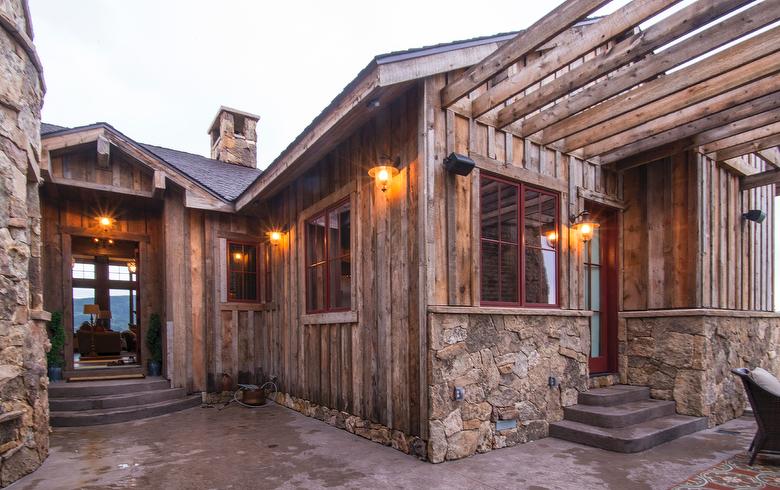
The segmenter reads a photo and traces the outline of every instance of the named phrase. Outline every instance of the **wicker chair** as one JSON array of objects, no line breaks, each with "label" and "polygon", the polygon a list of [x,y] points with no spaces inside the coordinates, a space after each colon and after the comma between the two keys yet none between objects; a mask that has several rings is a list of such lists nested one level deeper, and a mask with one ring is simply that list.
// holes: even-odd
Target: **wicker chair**
[{"label": "wicker chair", "polygon": [[757,384],[750,375],[750,371],[746,368],[738,368],[731,371],[740,377],[743,383],[758,426],[756,434],[749,448],[751,455],[749,464],[753,466],[758,453],[780,454],[780,397],[770,393]]}]

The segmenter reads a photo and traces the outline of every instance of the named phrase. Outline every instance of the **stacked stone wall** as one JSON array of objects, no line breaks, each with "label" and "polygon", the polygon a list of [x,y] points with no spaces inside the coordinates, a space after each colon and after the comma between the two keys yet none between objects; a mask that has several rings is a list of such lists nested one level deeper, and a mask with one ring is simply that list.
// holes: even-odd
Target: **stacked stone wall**
[{"label": "stacked stone wall", "polygon": [[[587,312],[560,312],[556,315],[456,314],[429,313],[429,389],[430,411],[428,457],[433,463],[461,458],[546,437],[549,423],[563,418],[563,407],[576,404],[578,394],[588,389],[588,369],[589,333]],[[464,388],[464,399],[458,402],[453,396],[455,387]],[[555,378],[555,386],[549,386],[550,377]]]},{"label": "stacked stone wall", "polygon": [[620,363],[623,367],[622,375],[628,384],[650,386],[652,398],[676,401],[677,413],[708,417],[710,426],[723,423],[741,415],[747,401],[741,381],[729,371],[738,367],[762,367],[780,376],[780,316],[770,313],[761,313],[708,310],[698,310],[671,316],[649,316],[635,317],[624,314],[624,331],[620,339]]},{"label": "stacked stone wall", "polygon": [[27,4],[21,0],[0,1],[0,486],[5,486],[37,468],[48,455],[48,406],[45,350],[48,346],[45,322],[48,317],[42,310],[42,294],[40,270],[40,254],[41,248],[39,198],[40,114],[43,92],[40,64],[31,41],[32,33],[27,15]]}]

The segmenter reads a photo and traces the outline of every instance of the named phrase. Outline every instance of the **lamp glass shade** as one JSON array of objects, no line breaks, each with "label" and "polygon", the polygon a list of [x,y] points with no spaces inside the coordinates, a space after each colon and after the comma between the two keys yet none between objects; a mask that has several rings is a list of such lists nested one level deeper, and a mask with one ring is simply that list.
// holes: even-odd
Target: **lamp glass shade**
[{"label": "lamp glass shade", "polygon": [[127,263],[127,268],[130,273],[135,274],[137,271],[137,263],[134,261],[136,260],[132,260]]},{"label": "lamp glass shade", "polygon": [[381,188],[383,192],[387,190],[389,182],[391,179],[399,174],[399,170],[395,167],[390,165],[379,165],[381,166],[376,166],[370,169],[368,173],[370,177],[374,178],[376,182]]},{"label": "lamp glass shade", "polygon": [[573,227],[580,235],[583,241],[590,241],[593,237],[594,231],[600,227],[599,223],[589,219],[586,219],[575,224]]},{"label": "lamp glass shade", "polygon": [[83,307],[83,312],[84,314],[95,315],[99,315],[100,311],[100,309],[99,305],[95,304],[85,304]]}]

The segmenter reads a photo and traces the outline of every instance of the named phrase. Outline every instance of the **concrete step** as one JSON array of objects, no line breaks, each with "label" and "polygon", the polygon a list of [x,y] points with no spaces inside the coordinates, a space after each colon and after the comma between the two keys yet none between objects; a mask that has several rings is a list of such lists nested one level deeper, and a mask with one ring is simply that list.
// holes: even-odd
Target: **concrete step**
[{"label": "concrete step", "polygon": [[186,390],[182,388],[175,389],[156,389],[149,391],[144,391],[104,396],[76,397],[72,398],[50,398],[49,405],[51,411],[76,411],[119,408],[156,403],[179,398],[184,398],[186,395]]},{"label": "concrete step", "polygon": [[650,396],[650,391],[648,387],[640,386],[619,385],[603,388],[596,388],[579,394],[578,401],[582,405],[601,406],[613,406],[625,403],[648,400]]},{"label": "concrete step", "polygon": [[630,402],[612,406],[586,405],[580,404],[564,408],[564,417],[567,420],[607,428],[619,428],[641,423],[657,418],[675,414],[675,402],[650,399]]},{"label": "concrete step", "polygon": [[569,420],[565,420],[550,424],[550,436],[582,444],[622,453],[633,453],[643,451],[688,434],[707,428],[707,419],[678,415],[672,415],[653,419],[630,427],[616,428],[609,428],[597,427]]},{"label": "concrete step", "polygon": [[144,379],[124,380],[90,381],[76,382],[60,382],[50,383],[48,388],[49,398],[69,398],[102,396],[106,396],[147,391],[170,389],[170,382],[160,377],[148,377]]},{"label": "concrete step", "polygon": [[111,409],[100,409],[77,411],[51,411],[50,416],[50,422],[53,427],[66,427],[100,425],[124,422],[162,415],[198,406],[201,402],[201,396],[196,395],[188,397],[142,405]]}]

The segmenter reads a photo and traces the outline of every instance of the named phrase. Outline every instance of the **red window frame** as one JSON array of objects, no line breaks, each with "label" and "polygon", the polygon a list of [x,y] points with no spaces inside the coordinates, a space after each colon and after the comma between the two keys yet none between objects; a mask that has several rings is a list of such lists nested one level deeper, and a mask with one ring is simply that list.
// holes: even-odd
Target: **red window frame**
[{"label": "red window frame", "polygon": [[[227,240],[226,251],[226,259],[227,263],[226,272],[227,298],[229,302],[256,303],[260,302],[260,280],[258,254],[258,243],[233,240]],[[243,247],[252,247],[255,251],[255,268],[254,272],[255,278],[255,298],[251,299],[242,299],[234,297],[231,293],[230,288],[231,273],[248,274],[253,272],[246,270],[234,270],[232,267],[231,252],[231,245],[240,245]]]},{"label": "red window frame", "polygon": [[[343,259],[349,256],[351,262],[351,253],[353,224],[351,219],[352,215],[352,209],[350,197],[346,197],[326,207],[320,211],[309,216],[305,221],[306,225],[320,218],[324,218],[325,230],[323,244],[324,251],[323,259],[314,263],[310,263],[309,254],[309,243],[310,237],[307,229],[306,233],[304,247],[305,287],[306,288],[304,298],[307,314],[312,314],[334,312],[352,311],[352,298],[350,297],[350,305],[343,307],[334,307],[330,305],[331,297],[330,270],[331,262]],[[349,253],[330,258],[329,249],[329,236],[328,231],[331,212],[343,206],[345,204],[349,204],[350,220],[350,244]],[[309,302],[310,281],[309,277],[309,268],[320,266],[324,266],[324,308],[314,310],[310,309]],[[350,277],[350,296],[353,284]]]},{"label": "red window frame", "polygon": [[[502,240],[499,230],[498,239],[487,238],[482,235],[482,208],[480,207],[479,231],[480,235],[480,305],[505,307],[560,308],[560,194],[556,192],[490,174],[483,173],[480,177],[480,200],[483,180],[489,180],[516,187],[516,205],[517,235],[514,242]],[[484,242],[499,244],[499,251],[502,245],[515,245],[517,256],[517,268],[516,281],[517,301],[504,301],[482,300],[482,271],[484,271]],[[535,192],[553,197],[555,201],[555,219],[554,230],[558,237],[553,248],[529,247],[525,242],[525,191]],[[555,303],[536,303],[526,301],[526,248],[555,251]],[[501,261],[499,257],[499,277],[501,277]],[[499,299],[501,296],[501,283],[499,279]]]}]

